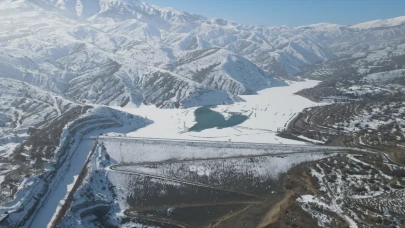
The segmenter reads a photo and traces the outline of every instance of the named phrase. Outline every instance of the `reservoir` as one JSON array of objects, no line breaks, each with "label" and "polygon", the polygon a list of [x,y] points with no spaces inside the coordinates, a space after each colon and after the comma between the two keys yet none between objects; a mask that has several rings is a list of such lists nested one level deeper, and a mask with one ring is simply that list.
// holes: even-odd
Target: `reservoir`
[{"label": "reservoir", "polygon": [[211,108],[207,106],[203,106],[195,110],[194,114],[195,116],[195,120],[197,123],[188,130],[190,131],[199,132],[205,130],[205,129],[216,128],[220,129],[225,128],[236,126],[242,123],[248,119],[248,116],[236,113],[232,114],[228,119],[225,119],[225,118],[221,113],[211,110]]}]

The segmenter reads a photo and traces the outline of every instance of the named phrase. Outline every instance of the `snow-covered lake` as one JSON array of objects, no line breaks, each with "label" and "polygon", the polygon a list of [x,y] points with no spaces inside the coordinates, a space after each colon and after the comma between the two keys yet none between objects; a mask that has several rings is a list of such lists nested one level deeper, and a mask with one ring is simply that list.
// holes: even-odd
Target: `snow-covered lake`
[{"label": "snow-covered lake", "polygon": [[286,125],[294,116],[305,108],[320,105],[303,97],[293,94],[303,89],[314,87],[320,82],[318,81],[309,80],[301,82],[289,82],[289,86],[283,87],[276,87],[263,90],[256,95],[252,95],[240,96],[247,102],[241,102],[230,105],[220,105],[211,109],[222,114],[227,118],[231,116],[231,113],[239,113],[250,117],[241,124],[235,127],[218,129],[219,128],[213,128],[197,132],[190,132],[187,130],[196,124],[195,120],[194,111],[198,108],[178,109],[159,109],[154,106],[126,107],[114,107],[121,110],[153,120],[154,124],[130,133],[125,136],[132,137],[161,138],[199,140],[227,141],[244,142],[271,143],[294,144],[304,144],[304,142],[281,138],[276,135],[278,129],[283,129]]}]

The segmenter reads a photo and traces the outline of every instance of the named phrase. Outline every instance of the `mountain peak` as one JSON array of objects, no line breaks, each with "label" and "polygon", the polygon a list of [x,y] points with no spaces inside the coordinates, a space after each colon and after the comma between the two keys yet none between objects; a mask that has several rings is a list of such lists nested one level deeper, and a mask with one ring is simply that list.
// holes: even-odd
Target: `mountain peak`
[{"label": "mountain peak", "polygon": [[162,20],[171,23],[189,23],[203,18],[202,16],[191,14],[174,9],[170,7],[161,7],[136,0],[41,0],[50,3],[56,7],[65,11],[71,15],[86,19],[90,19],[94,21],[96,19],[104,20],[122,21],[130,19],[142,19],[148,18],[148,22],[152,20]]},{"label": "mountain peak", "polygon": [[402,16],[398,17],[388,19],[376,20],[375,20],[357,24],[351,26],[348,28],[357,29],[368,29],[386,27],[392,27],[401,25],[405,24],[405,16]]},{"label": "mountain peak", "polygon": [[297,29],[314,29],[318,30],[333,29],[338,28],[343,26],[338,24],[327,23],[323,22],[325,23],[319,23],[307,25],[295,27]]}]

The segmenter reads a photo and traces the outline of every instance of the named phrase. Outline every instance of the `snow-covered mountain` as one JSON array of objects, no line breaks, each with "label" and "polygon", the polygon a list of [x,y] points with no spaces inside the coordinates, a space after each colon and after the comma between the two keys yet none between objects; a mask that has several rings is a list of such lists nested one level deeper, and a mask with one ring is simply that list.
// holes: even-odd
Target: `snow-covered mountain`
[{"label": "snow-covered mountain", "polygon": [[[80,144],[91,151],[93,139],[81,144],[84,135],[91,132],[96,136],[104,129],[113,127],[115,133],[132,131],[152,123],[147,117],[157,120],[153,128],[138,132],[142,138],[167,128],[162,135],[184,135],[195,109],[181,110],[131,108],[144,104],[153,104],[161,108],[188,108],[197,106],[230,104],[244,100],[248,102],[227,106],[220,106],[216,109],[231,119],[237,111],[249,117],[249,125],[228,129],[235,138],[281,143],[275,135],[305,107],[316,104],[292,94],[303,88],[296,83],[284,83],[283,79],[294,79],[300,76],[326,80],[319,86],[305,91],[308,98],[340,98],[395,99],[396,105],[403,101],[405,70],[405,17],[367,22],[350,26],[322,23],[297,27],[280,26],[272,27],[244,25],[221,19],[215,19],[148,4],[135,0],[0,0],[0,186],[0,227],[43,227],[40,221],[49,210],[39,211],[44,202],[50,202],[56,209],[60,203],[59,193],[50,201],[47,194],[57,185],[61,191],[71,184],[65,173],[72,177],[79,175],[88,155],[83,148],[73,149]],[[187,135],[193,139],[226,139],[218,129],[202,135]],[[300,130],[298,135],[313,141],[305,133],[320,135],[316,142],[324,141],[322,131]],[[137,116],[105,106],[129,106],[125,110],[140,110]],[[310,88],[317,82],[302,82]],[[399,128],[402,120],[398,114],[396,122]],[[259,91],[275,86],[281,87],[269,90]],[[238,96],[257,93],[257,96]],[[392,135],[387,130],[384,135]]]},{"label": "snow-covered mountain", "polygon": [[383,20],[375,20],[367,22],[361,23],[351,26],[350,27],[350,28],[357,29],[365,29],[378,28],[382,28],[393,27],[403,25],[405,24],[405,16],[401,16],[401,17],[392,18]]},{"label": "snow-covered mountain", "polygon": [[[195,102],[189,101],[194,93],[203,94],[216,94],[217,100],[211,99],[211,104],[231,103],[239,99],[234,95],[255,93],[261,89],[284,84],[245,58],[229,50],[204,42],[192,42],[196,39],[186,37],[185,33],[172,32],[178,27],[188,25],[193,22],[203,20],[203,17],[157,7],[136,1],[42,1],[20,0],[18,1],[3,1],[1,7],[2,21],[0,65],[2,69],[1,76],[23,81],[59,94],[83,103],[114,105],[126,105],[130,102],[135,104],[150,103],[165,107],[181,107],[186,99],[188,105],[199,105],[198,98]],[[171,36],[177,36],[177,41],[169,42]]]},{"label": "snow-covered mountain", "polygon": [[[164,8],[134,0],[3,0],[0,4],[0,59],[1,77],[23,81],[79,102],[91,104],[121,105],[146,103],[166,107],[183,107],[193,105],[200,105],[200,100],[191,101],[195,94],[205,94],[212,104],[231,103],[240,99],[236,95],[251,94],[268,87],[284,85],[282,81],[275,79],[290,78],[301,73],[303,68],[309,65],[388,48],[392,42],[403,39],[405,31],[404,17],[346,26],[325,23],[296,27],[279,26],[271,27],[243,25],[222,19],[213,19],[180,11],[170,8]],[[214,94],[218,98],[213,100],[210,94]]]},{"label": "snow-covered mountain", "polygon": [[81,106],[68,101],[56,95],[25,83],[13,80],[0,78],[0,155],[7,155],[12,153],[16,146],[23,142],[28,137],[27,132],[34,129],[42,127],[50,123],[61,116],[63,114],[73,111],[77,111]]}]

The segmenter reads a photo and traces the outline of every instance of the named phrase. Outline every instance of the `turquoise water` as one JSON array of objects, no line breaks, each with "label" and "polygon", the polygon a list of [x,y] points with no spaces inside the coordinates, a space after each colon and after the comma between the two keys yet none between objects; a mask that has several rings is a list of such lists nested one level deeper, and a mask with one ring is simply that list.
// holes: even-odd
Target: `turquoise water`
[{"label": "turquoise water", "polygon": [[206,129],[215,128],[219,128],[219,129],[231,127],[236,126],[242,123],[248,119],[248,116],[243,115],[239,114],[232,114],[232,115],[229,119],[225,119],[225,118],[221,113],[211,110],[211,108],[206,106],[198,108],[195,112],[194,112],[196,124],[189,129],[189,131],[199,132],[204,130]]}]

